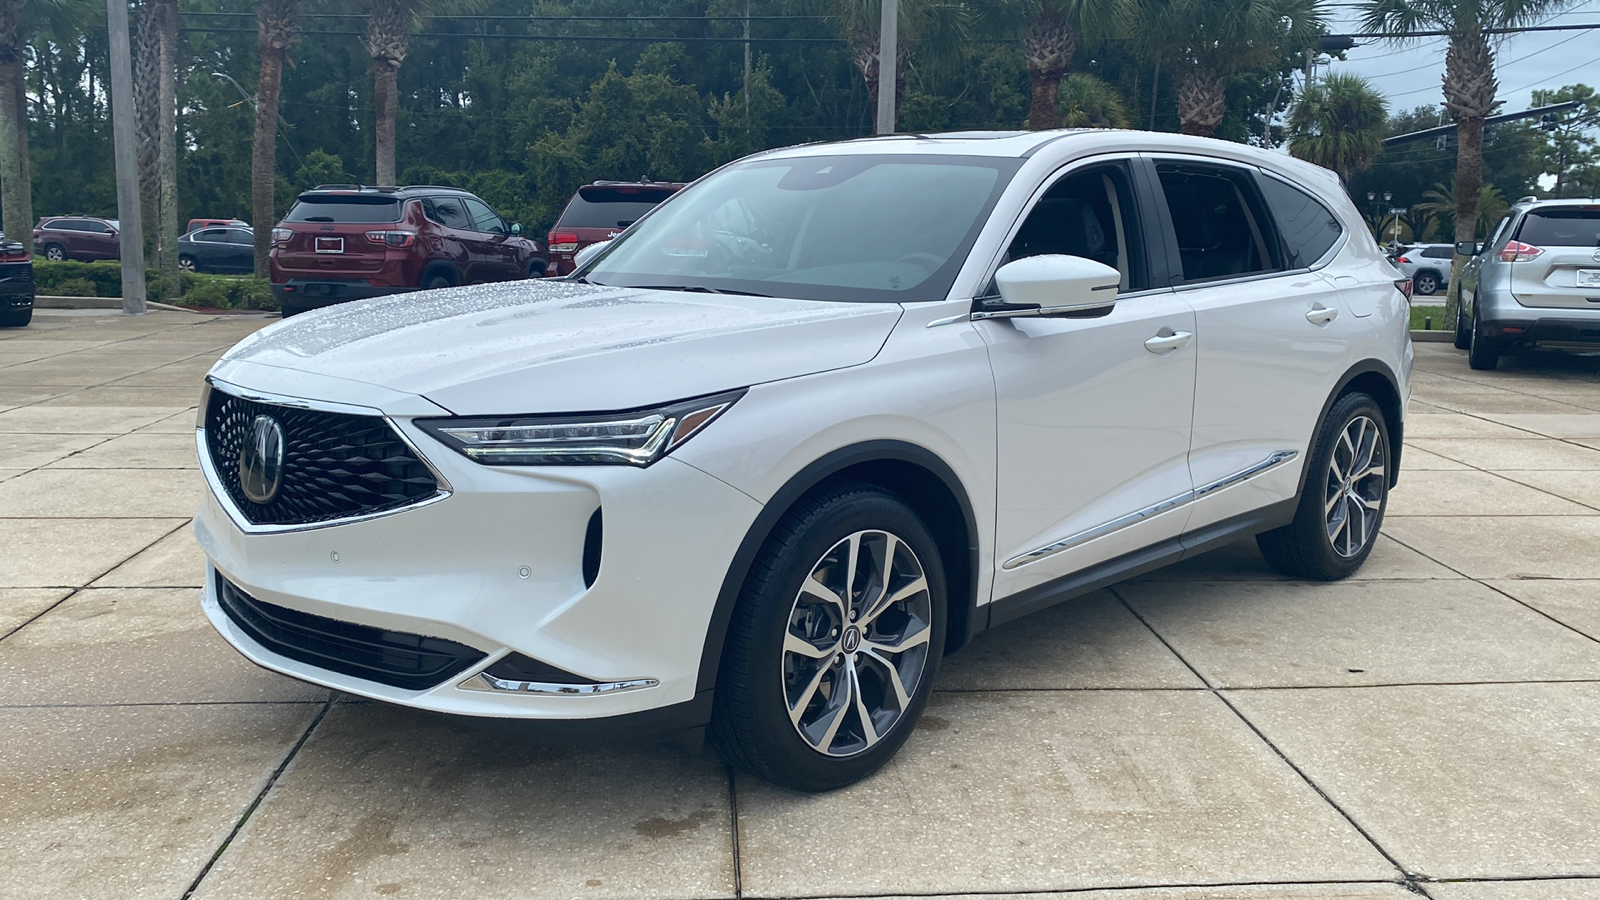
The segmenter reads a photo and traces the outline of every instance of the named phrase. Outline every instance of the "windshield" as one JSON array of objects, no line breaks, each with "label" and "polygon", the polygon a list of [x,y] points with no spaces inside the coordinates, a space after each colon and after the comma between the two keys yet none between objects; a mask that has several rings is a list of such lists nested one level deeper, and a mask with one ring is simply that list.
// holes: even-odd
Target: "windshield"
[{"label": "windshield", "polygon": [[667,201],[611,245],[580,275],[592,283],[620,286],[686,288],[821,300],[907,302],[943,299],[994,203],[1022,161],[1017,159],[898,155],[861,155],[751,161],[726,168]]}]

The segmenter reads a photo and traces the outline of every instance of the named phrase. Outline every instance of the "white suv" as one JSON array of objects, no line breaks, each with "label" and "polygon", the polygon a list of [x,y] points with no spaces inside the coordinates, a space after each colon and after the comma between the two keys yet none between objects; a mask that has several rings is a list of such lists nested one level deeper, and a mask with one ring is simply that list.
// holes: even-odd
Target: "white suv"
[{"label": "white suv", "polygon": [[194,527],[211,564],[204,606],[214,626],[250,660],[297,678],[392,703],[472,716],[664,730],[703,725],[728,759],[762,777],[807,791],[843,786],[877,769],[908,739],[943,658],[989,626],[1252,534],[1275,566],[1299,576],[1334,580],[1356,571],[1373,547],[1398,466],[1411,360],[1406,296],[1333,174],[1286,157],[1207,139],[1118,131],[891,137],[772,151],[721,168],[653,210],[566,281],[491,284],[343,305],[268,327],[230,350],[211,372],[198,423],[199,458],[211,489]]}]

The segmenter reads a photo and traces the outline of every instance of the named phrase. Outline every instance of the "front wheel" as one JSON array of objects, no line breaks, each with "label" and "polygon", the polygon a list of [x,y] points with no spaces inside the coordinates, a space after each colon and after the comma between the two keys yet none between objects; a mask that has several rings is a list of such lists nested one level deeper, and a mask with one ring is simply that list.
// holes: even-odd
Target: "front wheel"
[{"label": "front wheel", "polygon": [[1269,563],[1282,574],[1329,581],[1346,578],[1360,568],[1375,546],[1386,506],[1389,483],[1390,446],[1386,418],[1375,400],[1367,394],[1353,391],[1335,402],[1314,440],[1296,517],[1289,525],[1257,535],[1258,545]]},{"label": "front wheel", "polygon": [[194,257],[182,254],[179,258],[179,266],[182,271],[191,272],[196,272],[200,270]]},{"label": "front wheel", "polygon": [[919,518],[896,496],[872,485],[847,483],[801,501],[774,529],[749,573],[728,630],[709,736],[729,763],[766,780],[801,791],[828,791],[856,782],[884,765],[907,739],[927,701],[944,643],[946,584],[937,545]]}]

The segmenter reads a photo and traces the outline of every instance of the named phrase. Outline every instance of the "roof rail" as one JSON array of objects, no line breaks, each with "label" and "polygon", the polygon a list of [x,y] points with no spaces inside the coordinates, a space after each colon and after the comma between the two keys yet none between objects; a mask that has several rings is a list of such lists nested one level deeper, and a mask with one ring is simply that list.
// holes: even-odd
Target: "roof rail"
[{"label": "roof rail", "polygon": [[319,184],[309,190],[359,190],[363,188],[361,184],[338,183],[332,183],[328,184]]},{"label": "roof rail", "polygon": [[1515,204],[1529,203],[1538,202],[1539,198],[1533,195],[1529,195],[1518,199]]}]

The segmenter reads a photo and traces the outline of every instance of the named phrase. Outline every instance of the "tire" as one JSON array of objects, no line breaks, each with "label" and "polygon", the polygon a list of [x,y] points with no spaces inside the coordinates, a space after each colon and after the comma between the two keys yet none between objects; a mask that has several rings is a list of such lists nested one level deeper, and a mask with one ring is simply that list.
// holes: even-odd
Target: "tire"
[{"label": "tire", "polygon": [[43,254],[47,260],[55,262],[64,261],[69,258],[63,245],[56,243],[50,243],[45,245]]},{"label": "tire", "polygon": [[1469,367],[1474,370],[1489,371],[1496,369],[1503,350],[1501,341],[1483,336],[1481,325],[1475,315],[1471,328],[1468,356]]},{"label": "tire", "polygon": [[32,307],[27,309],[7,311],[0,314],[0,327],[25,327],[30,323],[33,313]]},{"label": "tire", "polygon": [[1439,276],[1432,272],[1423,272],[1416,275],[1413,280],[1414,293],[1426,296],[1430,296],[1436,293],[1439,287]]},{"label": "tire", "polygon": [[302,306],[285,302],[281,304],[280,308],[281,318],[287,319],[292,316],[308,311],[309,307]]},{"label": "tire", "polygon": [[[936,542],[918,517],[895,495],[868,484],[852,483],[829,488],[801,500],[779,522],[753,562],[729,625],[708,735],[728,763],[770,782],[801,791],[825,791],[852,784],[882,767],[908,738],[927,702],[943,649],[947,588]],[[870,584],[852,604],[850,589],[840,590],[852,547],[857,548],[858,571]],[[876,611],[868,599],[898,595],[902,598]],[[885,580],[880,561],[897,540]],[[889,671],[895,671],[906,700],[898,700]],[[821,592],[802,588],[813,581],[822,584]],[[792,721],[791,702],[801,710]],[[923,588],[917,591],[919,566]]]},{"label": "tire", "polygon": [[181,255],[179,258],[179,266],[181,270],[191,272],[199,272],[200,270],[197,261],[194,257],[187,255]]},{"label": "tire", "polygon": [[1457,313],[1457,318],[1454,333],[1454,347],[1459,350],[1468,350],[1471,342],[1470,331],[1470,321],[1458,302]]},{"label": "tire", "polygon": [[548,265],[536,260],[529,264],[524,277],[527,279],[539,279],[545,277]]},{"label": "tire", "polygon": [[432,290],[454,286],[454,283],[448,275],[438,272],[428,274],[423,278],[422,290]]},{"label": "tire", "polygon": [[1331,407],[1314,440],[1296,517],[1289,525],[1257,535],[1258,545],[1269,563],[1280,573],[1296,577],[1327,581],[1347,578],[1361,567],[1377,542],[1387,501],[1392,454],[1387,421],[1375,400],[1367,393],[1353,392],[1340,397]]}]

